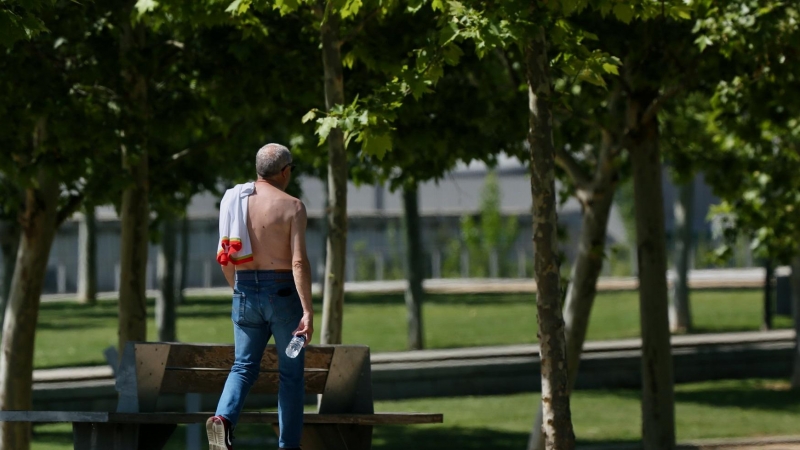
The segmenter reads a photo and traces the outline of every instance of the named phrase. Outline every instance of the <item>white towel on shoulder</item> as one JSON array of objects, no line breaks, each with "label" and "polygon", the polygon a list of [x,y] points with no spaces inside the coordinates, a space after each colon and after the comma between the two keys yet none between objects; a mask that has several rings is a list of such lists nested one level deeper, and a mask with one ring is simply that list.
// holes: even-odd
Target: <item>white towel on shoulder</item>
[{"label": "white towel on shoulder", "polygon": [[255,183],[250,183],[239,184],[227,190],[220,204],[220,211],[219,226],[220,238],[217,253],[217,262],[225,267],[229,262],[237,265],[252,261],[253,257],[252,249],[247,226],[248,212],[248,198],[254,191]]}]

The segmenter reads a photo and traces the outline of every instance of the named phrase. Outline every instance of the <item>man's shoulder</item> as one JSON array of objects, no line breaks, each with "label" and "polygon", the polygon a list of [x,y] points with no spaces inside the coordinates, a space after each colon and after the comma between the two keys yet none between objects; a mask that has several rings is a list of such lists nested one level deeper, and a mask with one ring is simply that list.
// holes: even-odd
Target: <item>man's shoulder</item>
[{"label": "man's shoulder", "polygon": [[237,195],[244,196],[252,194],[254,190],[254,182],[248,182],[246,183],[240,183],[233,186],[227,189],[226,190],[223,196],[223,199],[227,197]]},{"label": "man's shoulder", "polygon": [[287,193],[282,193],[284,194],[281,199],[283,204],[287,206],[285,207],[293,213],[297,213],[301,211],[305,212],[305,206],[302,200]]}]

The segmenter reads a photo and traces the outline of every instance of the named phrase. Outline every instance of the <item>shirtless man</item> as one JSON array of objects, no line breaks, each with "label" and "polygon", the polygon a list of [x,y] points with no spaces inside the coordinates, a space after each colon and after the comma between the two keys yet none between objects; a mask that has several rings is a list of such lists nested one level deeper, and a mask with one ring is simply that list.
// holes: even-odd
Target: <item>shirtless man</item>
[{"label": "shirtless man", "polygon": [[307,217],[304,203],[285,193],[294,166],[290,152],[286,147],[276,144],[268,144],[258,151],[256,159],[257,179],[254,192],[248,199],[247,227],[254,260],[237,265],[229,264],[222,267],[226,279],[233,289],[233,306],[232,317],[234,329],[235,361],[226,383],[214,417],[209,418],[206,425],[211,450],[232,450],[232,432],[237,423],[246,395],[258,376],[261,359],[267,342],[274,335],[279,359],[279,393],[278,408],[280,435],[279,449],[299,449],[303,420],[304,390],[304,350],[294,359],[287,357],[284,351],[293,335],[305,335],[307,345],[313,336],[313,312],[311,300],[310,266],[306,251],[305,236]]}]

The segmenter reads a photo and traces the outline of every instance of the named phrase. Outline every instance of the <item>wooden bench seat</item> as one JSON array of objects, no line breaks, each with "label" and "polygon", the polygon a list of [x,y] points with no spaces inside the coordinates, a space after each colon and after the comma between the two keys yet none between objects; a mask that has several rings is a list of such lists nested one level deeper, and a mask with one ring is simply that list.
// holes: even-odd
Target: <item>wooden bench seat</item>
[{"label": "wooden bench seat", "polygon": [[[116,384],[119,400],[116,412],[0,411],[0,421],[41,422],[73,422],[74,450],[161,450],[179,424],[204,423],[213,413],[157,412],[158,398],[164,394],[221,394],[234,359],[234,346],[227,345],[129,342],[125,348],[117,374]],[[319,394],[317,413],[305,413],[301,445],[304,450],[370,450],[373,426],[442,423],[442,414],[400,413],[374,413],[373,405],[369,349],[365,346],[330,345],[306,347],[304,375],[306,394]],[[268,345],[262,359],[259,376],[250,393],[277,393],[279,384],[277,349]],[[271,424],[277,433],[278,416],[276,412],[242,412],[239,423],[258,423]]]}]

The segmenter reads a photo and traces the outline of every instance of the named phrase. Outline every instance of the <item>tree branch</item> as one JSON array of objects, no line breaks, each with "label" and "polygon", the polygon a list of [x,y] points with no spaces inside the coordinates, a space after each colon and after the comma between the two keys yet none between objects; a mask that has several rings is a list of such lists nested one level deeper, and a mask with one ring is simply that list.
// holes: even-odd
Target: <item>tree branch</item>
[{"label": "tree branch", "polygon": [[366,24],[380,12],[381,8],[379,7],[369,13],[350,33],[339,41],[339,45],[341,46],[353,39],[357,35],[362,31]]},{"label": "tree branch", "polygon": [[495,53],[503,65],[507,73],[509,81],[512,85],[512,91],[517,92],[518,87],[523,84],[519,77],[518,77],[511,64],[505,49],[501,48],[495,49]]},{"label": "tree branch", "polygon": [[639,123],[646,123],[654,119],[663,107],[664,103],[674,97],[684,89],[684,84],[680,83],[668,89],[662,94],[657,97],[646,109]]},{"label": "tree branch", "polygon": [[241,120],[236,122],[225,132],[217,135],[203,142],[199,143],[173,154],[168,162],[163,167],[170,170],[178,161],[184,159],[185,157],[207,149],[212,146],[221,142],[227,139],[243,125],[245,121]]},{"label": "tree branch", "polygon": [[578,190],[587,189],[591,183],[591,178],[584,170],[573,156],[562,147],[556,149],[555,162],[563,169],[564,169],[572,180]]},{"label": "tree branch", "polygon": [[80,193],[76,195],[71,195],[64,206],[57,212],[57,217],[56,221],[58,227],[66,220],[73,215],[73,214],[81,205],[85,197],[85,193]]},{"label": "tree branch", "polygon": [[554,104],[552,108],[555,111],[562,114],[568,118],[577,120],[591,128],[595,128],[603,132],[608,132],[608,128],[603,124],[596,119],[591,117],[579,114],[574,110],[570,111],[567,108],[560,104]]}]

